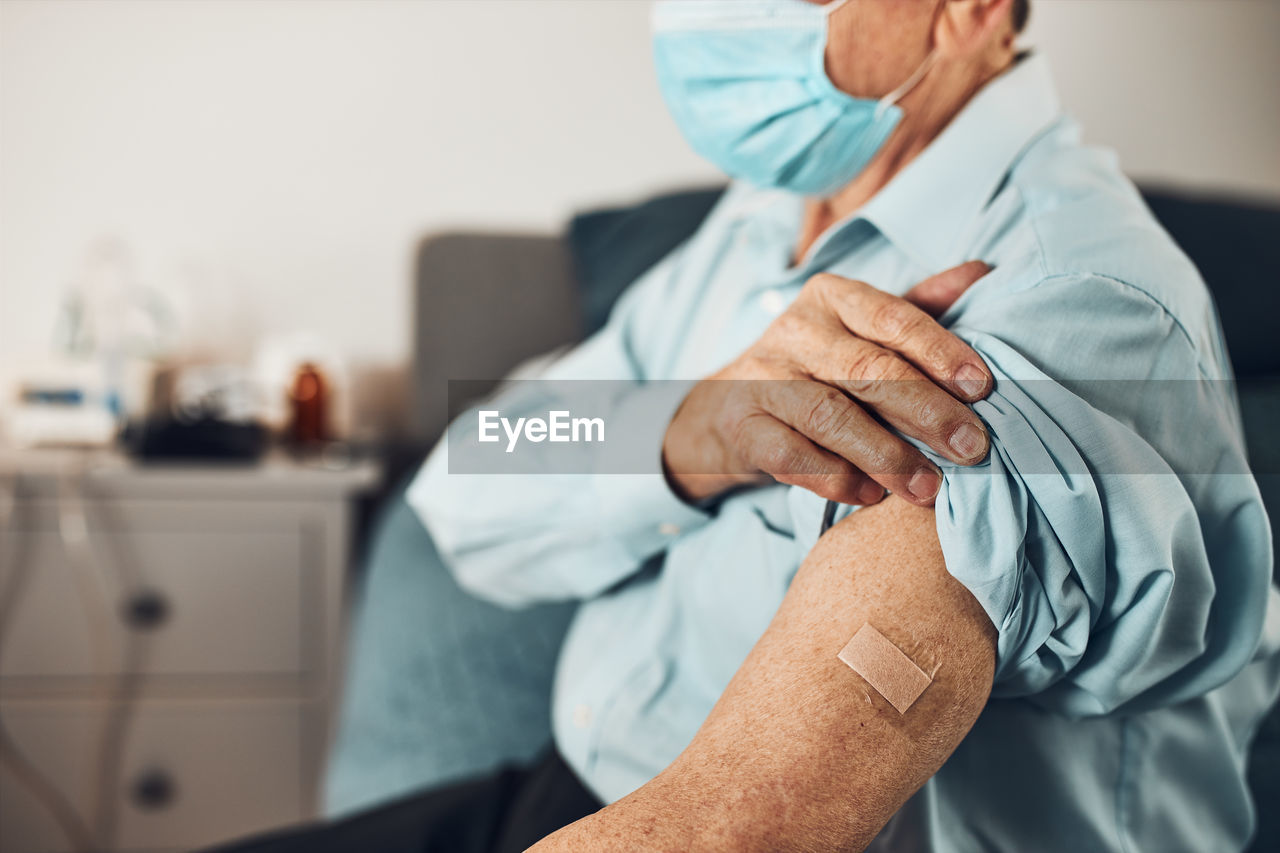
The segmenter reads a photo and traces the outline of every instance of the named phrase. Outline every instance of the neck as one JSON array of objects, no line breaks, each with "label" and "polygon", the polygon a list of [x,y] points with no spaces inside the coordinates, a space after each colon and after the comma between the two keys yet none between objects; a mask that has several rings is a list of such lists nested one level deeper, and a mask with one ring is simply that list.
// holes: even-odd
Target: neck
[{"label": "neck", "polygon": [[[1012,65],[1013,57],[1006,61],[988,66],[977,73],[967,75],[963,85],[946,87],[936,84],[928,88],[924,84],[905,98],[902,105],[907,114],[882,148],[864,170],[850,182],[828,198],[807,200],[794,255],[797,263],[829,227],[863,207],[930,144],[981,88]],[[931,74],[937,81],[957,78],[940,61]]]}]

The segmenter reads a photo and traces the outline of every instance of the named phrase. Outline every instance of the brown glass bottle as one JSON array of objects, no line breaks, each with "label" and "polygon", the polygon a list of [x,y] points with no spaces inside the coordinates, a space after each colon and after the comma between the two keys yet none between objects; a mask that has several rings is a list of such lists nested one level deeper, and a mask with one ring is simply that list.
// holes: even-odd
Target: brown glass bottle
[{"label": "brown glass bottle", "polygon": [[329,440],[328,414],[330,394],[328,384],[320,370],[312,362],[302,364],[297,370],[290,391],[291,417],[289,436],[291,443],[300,447],[319,445]]}]

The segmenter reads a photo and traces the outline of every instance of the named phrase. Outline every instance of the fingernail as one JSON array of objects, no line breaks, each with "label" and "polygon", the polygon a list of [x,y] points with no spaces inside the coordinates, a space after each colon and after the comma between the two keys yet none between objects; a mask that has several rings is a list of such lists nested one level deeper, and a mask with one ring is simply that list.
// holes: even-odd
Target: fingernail
[{"label": "fingernail", "polygon": [[858,497],[860,505],[872,505],[879,502],[884,496],[884,488],[875,482],[866,482],[858,489]]},{"label": "fingernail", "polygon": [[964,423],[950,436],[949,445],[963,458],[968,459],[978,456],[983,453],[986,442],[984,431],[971,423]]},{"label": "fingernail", "polygon": [[965,363],[956,371],[954,379],[956,384],[967,397],[978,398],[985,392],[987,384],[987,375],[973,364]]},{"label": "fingernail", "polygon": [[941,478],[935,471],[929,468],[920,468],[911,478],[908,484],[908,489],[912,496],[919,500],[928,500],[935,497],[940,487]]}]

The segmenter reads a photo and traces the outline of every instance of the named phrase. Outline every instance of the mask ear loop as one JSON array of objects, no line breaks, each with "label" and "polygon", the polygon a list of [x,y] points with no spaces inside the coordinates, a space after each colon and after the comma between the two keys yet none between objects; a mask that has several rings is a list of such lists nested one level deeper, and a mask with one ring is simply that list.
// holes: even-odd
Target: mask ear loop
[{"label": "mask ear loop", "polygon": [[920,65],[905,82],[879,100],[875,112],[875,118],[880,119],[886,110],[893,106],[903,97],[916,87],[936,63],[938,55],[936,49],[931,51]]}]

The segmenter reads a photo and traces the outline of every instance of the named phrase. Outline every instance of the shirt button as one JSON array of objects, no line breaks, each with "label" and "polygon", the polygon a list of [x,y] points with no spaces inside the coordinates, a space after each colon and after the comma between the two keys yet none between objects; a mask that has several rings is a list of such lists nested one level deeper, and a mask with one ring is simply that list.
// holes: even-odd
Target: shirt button
[{"label": "shirt button", "polygon": [[681,532],[681,527],[676,524],[668,522],[658,525],[658,532],[662,535],[668,537],[673,537],[678,536]]},{"label": "shirt button", "polygon": [[591,724],[593,718],[593,714],[590,706],[583,704],[578,704],[574,709],[572,715],[572,722],[574,726],[579,729],[587,729]]},{"label": "shirt button", "polygon": [[767,313],[775,316],[783,312],[787,306],[783,294],[776,290],[768,290],[760,295],[760,306]]}]

